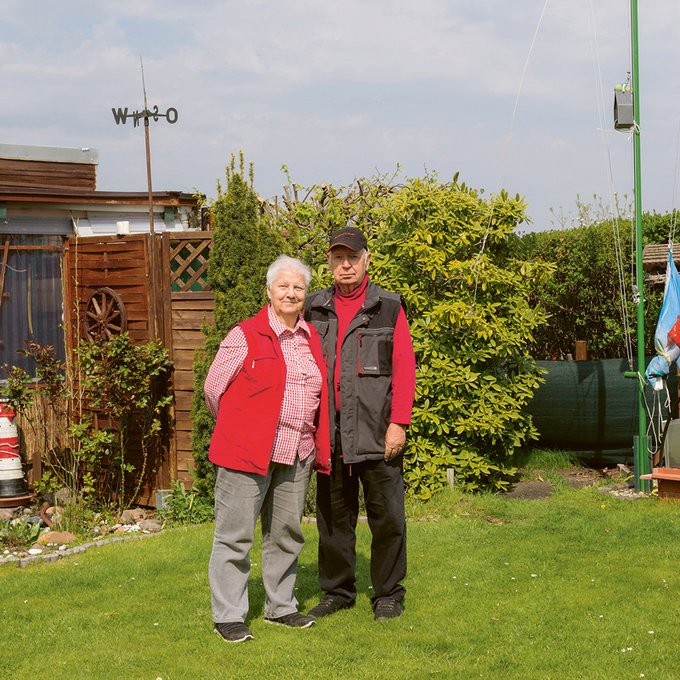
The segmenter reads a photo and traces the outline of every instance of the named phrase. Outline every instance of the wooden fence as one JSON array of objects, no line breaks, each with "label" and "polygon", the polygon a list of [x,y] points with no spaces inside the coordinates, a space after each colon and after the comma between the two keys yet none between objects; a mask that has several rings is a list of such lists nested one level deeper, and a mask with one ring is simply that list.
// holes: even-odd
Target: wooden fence
[{"label": "wooden fence", "polygon": [[211,238],[203,233],[190,232],[182,234],[163,235],[163,262],[167,263],[165,295],[164,299],[166,326],[164,334],[165,345],[169,348],[174,365],[173,383],[175,400],[175,427],[171,457],[171,479],[178,479],[186,484],[192,481],[190,470],[193,466],[193,459],[191,438],[193,422],[191,416],[191,407],[194,390],[193,360],[196,349],[202,348],[204,343],[202,329],[204,325],[214,323],[214,297],[207,284],[207,269]]},{"label": "wooden fence", "polygon": [[[67,242],[64,255],[64,323],[66,330],[67,356],[81,338],[103,333],[108,334],[126,331],[135,342],[142,343],[159,337],[169,352],[174,365],[170,383],[175,399],[171,422],[166,432],[159,458],[150,465],[139,500],[142,504],[155,505],[155,491],[168,488],[171,481],[177,479],[186,484],[190,483],[193,460],[191,444],[193,383],[193,361],[195,350],[203,346],[202,326],[213,322],[213,297],[206,280],[211,235],[207,232],[167,232],[160,235],[138,235],[95,237],[73,237]],[[139,465],[142,450],[131,451],[130,462]],[[102,421],[106,414],[96,414]]]}]

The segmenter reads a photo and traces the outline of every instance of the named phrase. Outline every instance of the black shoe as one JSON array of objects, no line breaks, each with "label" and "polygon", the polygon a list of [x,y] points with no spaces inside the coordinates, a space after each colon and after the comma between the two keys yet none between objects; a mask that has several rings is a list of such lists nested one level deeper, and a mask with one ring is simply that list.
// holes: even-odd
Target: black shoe
[{"label": "black shoe", "polygon": [[236,643],[243,642],[254,639],[250,629],[242,622],[230,622],[226,623],[214,623],[214,632],[221,636],[224,641]]},{"label": "black shoe", "polygon": [[374,607],[374,612],[375,620],[381,620],[397,618],[402,614],[403,608],[400,601],[390,598],[383,598],[378,600]]},{"label": "black shoe", "polygon": [[294,612],[277,618],[265,618],[265,622],[282,625],[294,628],[308,628],[315,624],[315,619],[311,616],[305,615],[298,612]]},{"label": "black shoe", "polygon": [[308,615],[315,618],[321,618],[335,613],[340,610],[352,608],[354,606],[354,602],[342,599],[336,596],[328,595],[324,595],[319,603],[308,612]]}]

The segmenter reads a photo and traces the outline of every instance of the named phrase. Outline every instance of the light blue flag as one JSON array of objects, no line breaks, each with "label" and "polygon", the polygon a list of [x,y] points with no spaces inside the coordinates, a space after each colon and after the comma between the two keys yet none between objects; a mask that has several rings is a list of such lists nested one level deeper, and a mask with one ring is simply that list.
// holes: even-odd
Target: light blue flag
[{"label": "light blue flag", "polygon": [[655,332],[655,348],[657,355],[650,362],[646,371],[646,376],[652,386],[656,389],[661,389],[663,385],[662,381],[668,374],[671,365],[680,355],[680,348],[673,340],[669,339],[669,333],[673,327],[680,319],[680,276],[674,262],[672,250],[669,249],[663,302]]}]

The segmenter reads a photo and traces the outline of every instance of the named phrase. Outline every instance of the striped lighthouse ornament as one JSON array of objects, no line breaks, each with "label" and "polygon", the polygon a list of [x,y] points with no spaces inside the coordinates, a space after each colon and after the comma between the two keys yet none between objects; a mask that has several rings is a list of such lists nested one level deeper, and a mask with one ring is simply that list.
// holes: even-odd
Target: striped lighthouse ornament
[{"label": "striped lighthouse ornament", "polygon": [[0,498],[16,497],[27,493],[27,489],[22,467],[19,446],[19,440],[17,427],[13,421],[16,414],[7,402],[0,401]]}]

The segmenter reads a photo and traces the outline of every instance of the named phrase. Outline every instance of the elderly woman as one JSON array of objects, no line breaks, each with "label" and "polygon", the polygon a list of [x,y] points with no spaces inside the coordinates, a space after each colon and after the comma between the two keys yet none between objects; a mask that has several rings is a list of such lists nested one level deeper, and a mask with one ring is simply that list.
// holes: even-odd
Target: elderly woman
[{"label": "elderly woman", "polygon": [[300,613],[294,593],[298,557],[304,545],[301,522],[311,469],[329,473],[330,447],[326,369],[318,334],[300,315],[311,276],[309,268],[299,260],[282,255],[271,264],[267,273],[267,294],[270,302],[253,317],[235,326],[223,340],[208,373],[204,388],[207,406],[217,419],[210,445],[209,459],[217,466],[215,491],[216,525],[209,572],[215,632],[228,642],[241,642],[254,638],[245,621],[248,611],[248,580],[251,550],[258,515],[262,526],[262,575],[265,592],[264,621],[294,628],[306,628],[314,624],[314,618]]}]

